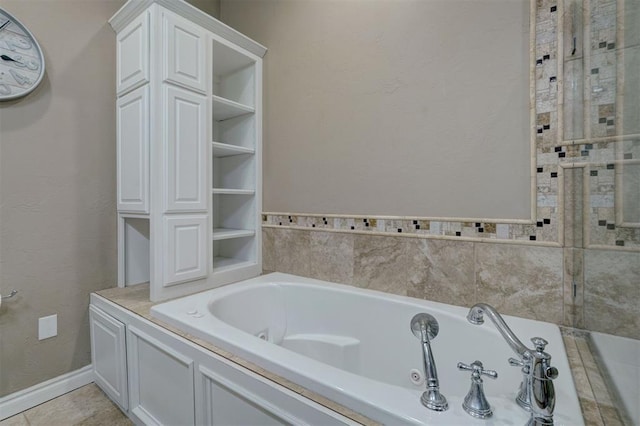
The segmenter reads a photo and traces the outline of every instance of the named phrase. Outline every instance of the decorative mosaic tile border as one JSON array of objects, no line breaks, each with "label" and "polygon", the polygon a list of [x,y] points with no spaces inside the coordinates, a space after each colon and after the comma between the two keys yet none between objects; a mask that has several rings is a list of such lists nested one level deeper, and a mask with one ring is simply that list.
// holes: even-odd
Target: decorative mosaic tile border
[{"label": "decorative mosaic tile border", "polygon": [[501,223],[489,220],[478,222],[468,219],[464,221],[457,221],[449,219],[444,220],[435,218],[376,216],[361,216],[357,217],[338,215],[302,214],[276,213],[266,212],[262,214],[263,227],[278,227],[311,228],[325,230],[348,231],[429,237],[435,236],[478,240],[476,239],[508,240],[534,242],[538,241],[545,242],[553,241],[547,234],[557,234],[557,226],[553,225],[550,218],[546,218],[534,224],[522,223]]},{"label": "decorative mosaic tile border", "polygon": [[640,227],[626,227],[615,213],[621,209],[621,197],[616,198],[616,189],[621,187],[620,168],[625,164],[637,164],[640,157],[640,135],[620,136],[619,111],[616,111],[617,68],[616,49],[616,0],[591,0],[591,10],[598,12],[586,25],[590,25],[590,40],[585,45],[585,63],[589,68],[587,111],[584,121],[587,138],[565,142],[560,131],[562,116],[564,66],[559,38],[564,36],[559,24],[563,19],[557,0],[534,0],[535,8],[530,17],[535,20],[535,42],[531,45],[533,59],[531,95],[536,108],[533,118],[535,153],[535,220],[466,219],[446,218],[334,215],[297,213],[263,212],[262,221],[264,227],[312,228],[345,232],[366,232],[401,235],[499,241],[564,246],[564,169],[579,167],[585,170],[584,184],[587,189],[582,210],[586,213],[584,230],[586,246],[633,250],[640,250]]}]

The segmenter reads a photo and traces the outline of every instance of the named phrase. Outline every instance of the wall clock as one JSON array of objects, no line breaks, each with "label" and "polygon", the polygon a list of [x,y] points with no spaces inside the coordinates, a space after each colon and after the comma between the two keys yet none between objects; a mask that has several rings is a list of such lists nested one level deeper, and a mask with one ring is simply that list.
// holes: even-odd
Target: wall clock
[{"label": "wall clock", "polygon": [[45,65],[43,53],[35,38],[26,27],[4,9],[0,8],[0,101],[7,101],[25,96],[31,92],[39,85],[43,78],[45,70]]}]

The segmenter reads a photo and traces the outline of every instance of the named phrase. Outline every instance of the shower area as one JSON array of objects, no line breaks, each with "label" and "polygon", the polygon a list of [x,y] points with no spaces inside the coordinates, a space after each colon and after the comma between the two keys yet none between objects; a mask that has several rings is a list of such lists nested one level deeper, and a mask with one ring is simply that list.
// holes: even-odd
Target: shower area
[{"label": "shower area", "polygon": [[[549,85],[557,84],[557,101],[549,102],[547,115],[541,116],[539,103],[537,121],[538,129],[537,146],[546,154],[557,157],[560,200],[564,206],[564,259],[565,277],[564,292],[566,301],[565,324],[589,331],[585,336],[590,350],[581,353],[595,401],[599,404],[617,408],[624,424],[640,424],[640,256],[640,0],[563,0],[548,7],[557,7],[557,22],[548,28],[556,28],[558,33],[538,42],[537,50],[548,46],[548,61],[543,53],[536,66],[536,73],[557,72],[558,78],[549,74]],[[557,120],[557,134],[546,135],[546,118],[552,123]],[[600,369],[605,383],[595,380],[590,369]],[[608,391],[598,391],[605,384]],[[606,424],[607,415],[600,411]]]}]

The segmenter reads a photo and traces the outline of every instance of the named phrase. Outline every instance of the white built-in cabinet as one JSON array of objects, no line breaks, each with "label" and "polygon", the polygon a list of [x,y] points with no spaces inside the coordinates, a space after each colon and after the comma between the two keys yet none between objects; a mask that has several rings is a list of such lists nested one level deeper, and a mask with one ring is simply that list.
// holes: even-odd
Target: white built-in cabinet
[{"label": "white built-in cabinet", "polygon": [[259,275],[261,271],[261,249],[260,216],[261,202],[262,58],[265,48],[181,0],[130,0],[109,20],[117,35],[117,182],[119,285],[126,286],[146,282],[151,284],[150,298],[155,301],[182,295]]},{"label": "white built-in cabinet", "polygon": [[355,424],[348,419],[258,374],[168,331],[149,321],[93,293],[90,307],[91,339],[95,381],[136,425],[221,425],[332,425]]}]

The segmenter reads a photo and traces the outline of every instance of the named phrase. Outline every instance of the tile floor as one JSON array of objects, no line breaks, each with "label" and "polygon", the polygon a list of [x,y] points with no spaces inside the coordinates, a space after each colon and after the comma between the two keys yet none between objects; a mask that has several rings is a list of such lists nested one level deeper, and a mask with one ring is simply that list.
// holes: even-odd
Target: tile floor
[{"label": "tile floor", "polygon": [[16,415],[0,422],[0,426],[100,426],[104,425],[113,426],[127,426],[133,424],[119,409],[96,385],[92,383]]}]

